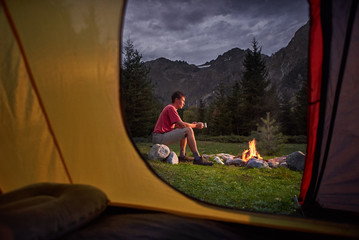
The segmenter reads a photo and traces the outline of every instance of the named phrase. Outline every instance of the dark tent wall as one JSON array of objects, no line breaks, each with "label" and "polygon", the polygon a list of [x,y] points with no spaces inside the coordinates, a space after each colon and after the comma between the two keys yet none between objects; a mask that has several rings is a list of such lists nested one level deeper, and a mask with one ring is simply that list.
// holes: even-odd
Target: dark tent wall
[{"label": "dark tent wall", "polygon": [[359,166],[358,162],[359,150],[359,103],[357,99],[359,86],[359,65],[357,61],[359,54],[359,26],[358,1],[343,1],[339,0],[323,1],[311,1],[312,27],[311,31],[310,70],[308,118],[309,122],[308,143],[306,166],[303,178],[300,200],[303,205],[303,209],[312,214],[319,210],[337,210],[355,214],[359,213]]}]

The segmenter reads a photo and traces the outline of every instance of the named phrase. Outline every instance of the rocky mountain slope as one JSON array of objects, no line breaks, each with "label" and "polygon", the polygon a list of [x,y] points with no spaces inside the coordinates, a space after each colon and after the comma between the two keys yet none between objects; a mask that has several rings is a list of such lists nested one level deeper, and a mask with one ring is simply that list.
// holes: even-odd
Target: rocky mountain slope
[{"label": "rocky mountain slope", "polygon": [[[214,92],[220,82],[230,87],[234,81],[240,79],[244,69],[242,64],[247,50],[234,48],[201,66],[191,65],[183,61],[172,61],[162,58],[146,62],[146,65],[151,68],[149,75],[155,87],[155,93],[161,102],[165,104],[170,103],[172,93],[178,89],[186,94],[186,105],[189,106],[194,104],[198,104],[201,98],[207,103],[211,101],[214,97]],[[307,57],[309,33],[309,22],[296,32],[294,36],[286,47],[281,49],[271,56],[262,55],[267,65],[268,75],[271,82],[276,84],[280,93],[285,96],[291,96],[300,89],[301,84],[306,81],[307,75]]]}]

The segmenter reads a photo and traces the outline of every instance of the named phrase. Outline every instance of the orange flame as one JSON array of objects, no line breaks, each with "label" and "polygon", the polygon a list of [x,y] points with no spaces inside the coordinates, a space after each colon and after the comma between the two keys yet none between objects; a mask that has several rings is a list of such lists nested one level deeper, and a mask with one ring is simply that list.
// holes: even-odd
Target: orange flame
[{"label": "orange flame", "polygon": [[253,140],[249,142],[249,149],[245,150],[246,151],[243,151],[242,155],[242,159],[247,162],[248,160],[252,158],[263,159],[258,152],[257,153],[255,139],[253,139]]}]

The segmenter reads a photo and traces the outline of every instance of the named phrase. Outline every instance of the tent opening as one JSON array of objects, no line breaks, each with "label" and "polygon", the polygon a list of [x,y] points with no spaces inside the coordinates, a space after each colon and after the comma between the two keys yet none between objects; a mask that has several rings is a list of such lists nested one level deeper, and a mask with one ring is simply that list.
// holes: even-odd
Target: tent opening
[{"label": "tent opening", "polygon": [[[178,13],[178,9],[189,7],[182,3],[156,3],[152,4],[136,1],[127,1],[123,29],[120,91],[122,107],[128,133],[135,147],[150,169],[160,178],[185,195],[208,203],[225,207],[280,214],[300,215],[295,198],[299,195],[306,150],[307,116],[307,91],[309,24],[309,5],[305,0],[284,5],[278,1],[273,1],[270,7],[277,10],[276,14],[264,11],[262,5],[253,4],[252,8],[263,13],[255,17],[249,6],[246,12],[236,5],[231,13],[230,7],[222,3],[212,3],[201,9],[204,13],[203,19],[188,19],[186,13]],[[193,128],[199,155],[214,165],[210,167],[192,165],[195,156],[187,143],[185,161],[181,161],[182,156],[180,142],[176,144],[165,144],[164,148],[157,148],[157,156],[164,152],[161,160],[154,160],[151,150],[156,151],[152,137],[158,118],[165,106],[173,104],[171,97],[176,90],[185,93],[185,105],[176,109],[181,120],[187,123],[202,122],[208,127],[201,129]],[[249,144],[254,138],[258,151],[264,158],[254,167],[242,160],[242,153],[249,148]],[[198,35],[209,36],[222,35],[220,43],[207,43],[208,39],[197,46],[195,39]],[[204,55],[203,60],[196,59],[189,53],[197,48]],[[217,50],[216,55],[206,55],[200,50],[209,47]],[[288,165],[286,159],[288,155],[296,161],[303,161],[298,166]],[[236,34],[234,42],[227,33],[231,28]],[[225,10],[221,13],[213,12],[216,4]],[[250,30],[244,27],[249,21],[253,21]],[[215,28],[224,23],[228,23],[227,28]],[[190,12],[195,12],[198,6],[192,6]],[[297,12],[288,18],[288,11]],[[140,14],[141,9],[146,9],[147,14]],[[247,31],[248,38],[240,38]],[[182,48],[176,44],[187,42]],[[228,13],[228,18],[223,18],[224,11]],[[247,43],[238,45],[238,39]],[[166,21],[167,16],[171,16],[171,22]],[[286,17],[285,26],[280,27]]]}]

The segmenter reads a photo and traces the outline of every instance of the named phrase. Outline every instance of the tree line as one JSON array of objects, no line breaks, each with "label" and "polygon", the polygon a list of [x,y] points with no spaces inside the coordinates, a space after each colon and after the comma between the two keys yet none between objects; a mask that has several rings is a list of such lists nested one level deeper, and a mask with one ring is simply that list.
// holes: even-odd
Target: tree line
[{"label": "tree line", "polygon": [[[306,95],[306,83],[303,84],[294,96],[289,96],[285,93],[278,93],[277,88],[268,78],[265,63],[261,56],[261,49],[254,38],[252,44],[252,50],[247,51],[243,62],[244,70],[241,78],[236,80],[229,86],[225,85],[224,81],[220,81],[215,91],[215,99],[209,105],[200,100],[198,106],[186,107],[179,112],[183,120],[189,122],[198,121],[207,122],[208,128],[199,133],[216,136],[221,135],[238,135],[249,136],[263,128],[262,124],[266,122],[272,126],[266,126],[286,135],[306,135],[306,110],[307,104]],[[124,57],[121,69],[121,100],[127,126],[133,137],[144,137],[149,136],[163,107],[155,97],[153,84],[148,76],[149,70],[142,60],[142,55],[135,49],[132,41],[128,40],[124,47]]]}]

